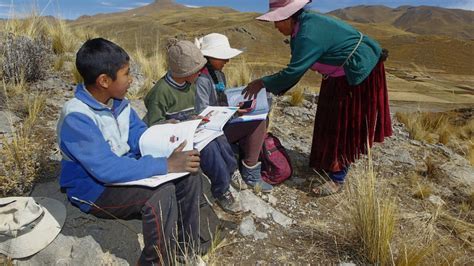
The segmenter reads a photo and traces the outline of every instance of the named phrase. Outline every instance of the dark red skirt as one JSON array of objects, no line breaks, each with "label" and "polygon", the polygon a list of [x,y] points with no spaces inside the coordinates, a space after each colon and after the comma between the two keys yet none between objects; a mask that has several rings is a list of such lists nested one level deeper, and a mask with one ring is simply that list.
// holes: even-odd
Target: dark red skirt
[{"label": "dark red skirt", "polygon": [[332,172],[341,170],[367,152],[367,145],[372,148],[373,142],[383,142],[384,138],[392,135],[392,130],[385,73],[383,62],[379,62],[374,68],[368,77],[360,84],[356,86],[350,86],[345,77],[329,78],[322,81],[318,104],[316,113],[310,159],[310,166],[318,170],[323,170]]}]

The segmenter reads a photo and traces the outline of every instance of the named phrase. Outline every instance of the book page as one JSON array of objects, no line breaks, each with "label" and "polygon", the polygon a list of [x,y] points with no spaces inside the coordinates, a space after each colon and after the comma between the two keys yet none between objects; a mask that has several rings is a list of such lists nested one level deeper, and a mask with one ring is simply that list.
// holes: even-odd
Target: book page
[{"label": "book page", "polygon": [[163,124],[155,125],[146,130],[141,137],[139,143],[140,151],[142,155],[151,155],[154,157],[169,157],[175,148],[176,148],[185,140],[187,140],[187,144],[183,150],[188,151],[193,149],[193,144],[194,134],[201,120],[193,120],[172,124]]},{"label": "book page", "polygon": [[234,107],[220,106],[208,106],[198,115],[204,117],[203,121],[204,120],[209,120],[208,122],[200,126],[200,128],[210,129],[212,130],[221,131],[225,125],[238,109],[238,108]]},{"label": "book page", "polygon": [[202,128],[198,128],[195,133],[194,140],[194,148],[200,151],[208,144],[213,140],[218,137],[224,134],[222,130],[217,131],[215,130],[208,129]]},{"label": "book page", "polygon": [[[256,104],[255,108],[252,112],[246,113],[246,114],[233,119],[230,123],[249,121],[258,120],[265,120],[267,117],[269,111],[269,107],[267,98],[267,94],[265,88],[264,88],[259,91],[256,97]],[[243,86],[241,87],[225,89],[225,93],[227,97],[229,106],[239,106],[240,103],[246,100],[242,94],[242,92],[245,87]]]},{"label": "book page", "polygon": [[[174,124],[162,124],[153,126],[149,128],[144,132],[139,141],[139,145],[142,156],[150,155],[156,158],[164,157],[168,158],[171,154],[183,141],[187,141],[184,151],[192,150],[194,144],[193,142],[194,134],[201,120],[193,120]],[[163,175],[154,176],[139,180],[121,183],[114,183],[108,185],[119,186],[130,186],[135,185],[151,187],[156,187],[162,184],[189,174],[187,171],[182,173],[170,173]]]}]

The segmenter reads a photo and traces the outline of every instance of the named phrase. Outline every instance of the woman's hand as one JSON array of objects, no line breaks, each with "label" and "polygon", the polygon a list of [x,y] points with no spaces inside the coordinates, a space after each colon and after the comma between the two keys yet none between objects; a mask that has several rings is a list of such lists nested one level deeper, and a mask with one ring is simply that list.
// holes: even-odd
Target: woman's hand
[{"label": "woman's hand", "polygon": [[245,99],[255,99],[258,93],[264,86],[263,80],[262,79],[258,79],[249,83],[246,88],[243,89],[242,94],[243,94]]}]

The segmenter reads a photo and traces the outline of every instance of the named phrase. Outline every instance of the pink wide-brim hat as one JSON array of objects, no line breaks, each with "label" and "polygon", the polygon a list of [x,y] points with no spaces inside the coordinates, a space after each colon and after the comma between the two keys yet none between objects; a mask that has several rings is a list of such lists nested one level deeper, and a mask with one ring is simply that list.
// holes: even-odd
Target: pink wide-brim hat
[{"label": "pink wide-brim hat", "polygon": [[256,20],[269,21],[279,21],[284,20],[288,18],[294,14],[302,8],[307,4],[311,2],[310,0],[269,0],[269,11],[261,16],[257,17]]}]

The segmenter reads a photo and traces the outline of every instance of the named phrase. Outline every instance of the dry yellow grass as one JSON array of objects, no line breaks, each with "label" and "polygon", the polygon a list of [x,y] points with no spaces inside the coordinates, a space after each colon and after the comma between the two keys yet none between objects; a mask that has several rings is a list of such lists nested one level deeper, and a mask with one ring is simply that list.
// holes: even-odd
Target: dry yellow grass
[{"label": "dry yellow grass", "polygon": [[78,84],[83,82],[83,79],[81,75],[77,69],[75,65],[71,68],[72,73],[71,73],[73,81],[76,84]]},{"label": "dry yellow grass", "polygon": [[4,25],[4,31],[17,36],[26,36],[30,37],[34,39],[43,37],[47,37],[48,30],[47,29],[47,23],[44,17],[39,16],[36,11],[32,11],[26,18],[13,18],[8,20]]},{"label": "dry yellow grass", "polygon": [[290,104],[293,106],[297,106],[301,105],[304,99],[304,88],[300,86],[299,86],[294,89],[291,90],[291,95]]},{"label": "dry yellow grass", "polygon": [[67,59],[68,58],[64,55],[58,55],[60,56],[56,57],[53,67],[54,70],[58,72],[60,72],[62,70]]},{"label": "dry yellow grass", "polygon": [[439,248],[435,243],[429,244],[420,245],[420,241],[409,245],[404,244],[400,254],[398,256],[394,264],[398,266],[407,266],[422,265],[427,262],[428,257],[432,255]]},{"label": "dry yellow grass", "polygon": [[20,75],[21,77],[19,81],[15,83],[13,82],[7,82],[4,80],[2,80],[3,86],[5,92],[9,97],[13,97],[17,95],[22,95],[26,92],[28,85],[24,78],[23,79],[24,75]]},{"label": "dry yellow grass", "polygon": [[146,95],[148,91],[152,88],[154,82],[158,81],[159,79],[163,77],[167,70],[167,66],[165,53],[160,49],[159,44],[157,44],[154,51],[151,56],[147,56],[141,48],[137,48],[132,54],[132,58],[138,65],[141,71],[145,78],[144,83],[142,87],[135,91],[128,90],[128,97],[132,99],[137,99],[141,98]]},{"label": "dry yellow grass", "polygon": [[50,39],[51,37],[52,43],[52,47],[53,51],[57,54],[63,54],[67,52],[74,52],[78,43],[77,37],[76,37],[71,29],[67,25],[63,20],[61,20],[51,23],[47,23],[48,35]]},{"label": "dry yellow grass", "polygon": [[413,192],[413,197],[420,199],[425,199],[429,197],[432,194],[433,190],[430,186],[426,184],[422,184],[418,183],[416,187],[416,189],[414,193]]},{"label": "dry yellow grass", "polygon": [[232,87],[244,86],[248,84],[253,78],[251,69],[245,56],[241,56],[232,60],[223,70],[226,76],[227,86]]},{"label": "dry yellow grass", "polygon": [[3,145],[0,151],[0,160],[2,163],[0,167],[0,196],[15,195],[21,195],[32,187],[34,181],[37,177],[40,161],[44,159],[45,148],[41,137],[35,134],[35,128],[38,124],[39,115],[44,108],[46,99],[45,96],[37,95],[29,99],[33,99],[27,106],[28,114],[24,121],[18,125],[11,127],[15,127],[15,131],[10,138],[4,137],[2,140]]},{"label": "dry yellow grass", "polygon": [[[416,112],[414,113],[396,113],[396,117],[400,122],[404,123],[409,132],[411,137],[417,140],[424,141],[430,143],[441,143],[451,148],[466,158],[474,166],[474,118],[470,117],[470,113],[473,110],[465,109],[460,109],[443,113]],[[427,161],[427,165],[430,166],[430,165]]]},{"label": "dry yellow grass", "polygon": [[393,260],[392,258],[391,243],[393,239],[396,221],[397,208],[393,200],[385,195],[380,197],[375,188],[376,179],[369,151],[369,160],[366,173],[358,177],[355,181],[353,185],[349,187],[348,199],[349,221],[361,245],[363,255],[369,263],[384,265],[392,264]]}]

